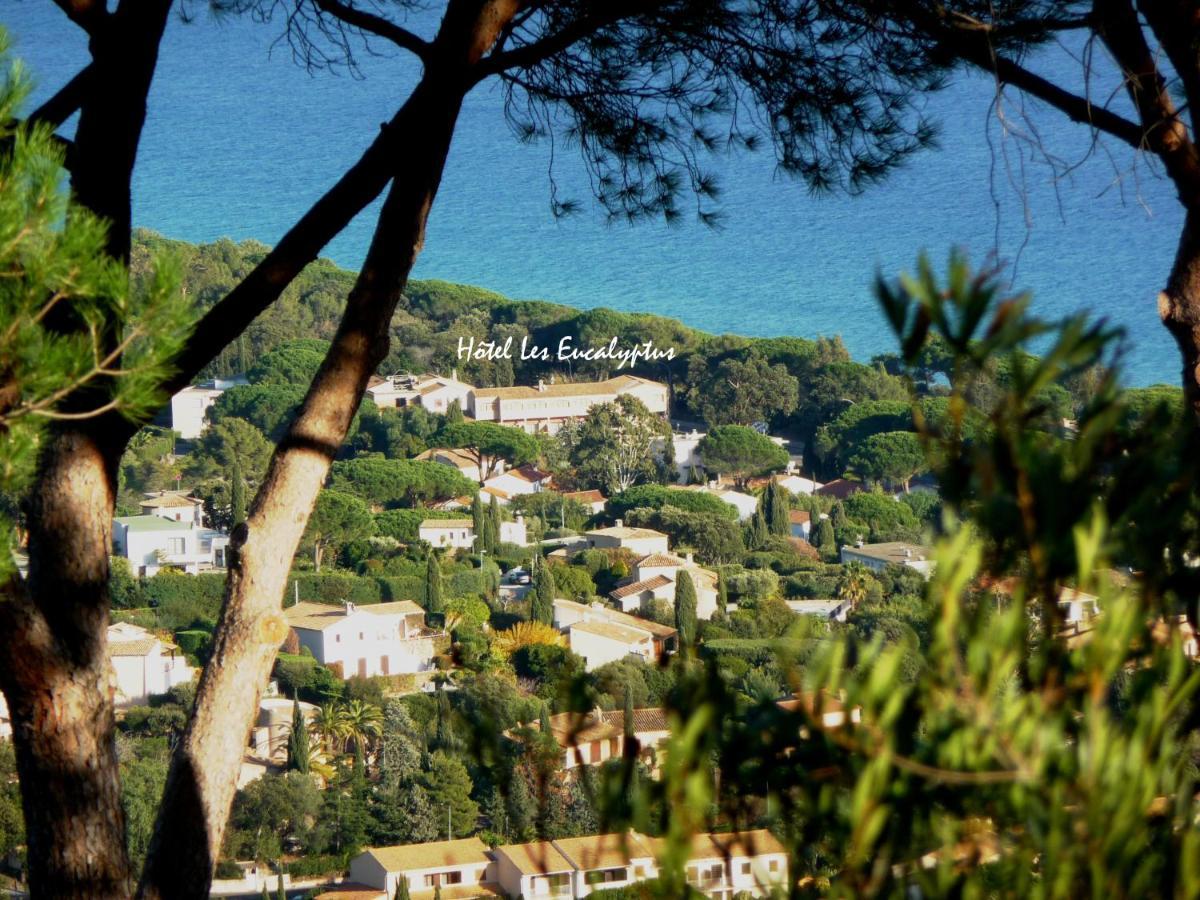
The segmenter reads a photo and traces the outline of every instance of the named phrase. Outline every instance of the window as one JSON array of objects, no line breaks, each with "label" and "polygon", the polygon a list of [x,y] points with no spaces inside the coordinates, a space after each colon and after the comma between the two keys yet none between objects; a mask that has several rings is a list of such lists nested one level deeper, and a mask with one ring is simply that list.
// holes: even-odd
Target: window
[{"label": "window", "polygon": [[170,538],[168,541],[168,553],[174,555],[184,554],[185,550],[185,539],[181,538]]},{"label": "window", "polygon": [[429,874],[424,876],[424,887],[430,888],[436,886],[435,875]]},{"label": "window", "polygon": [[453,871],[444,874],[443,884],[458,884],[462,882],[463,877],[461,872]]},{"label": "window", "polygon": [[335,637],[335,641],[336,643],[340,643],[342,639],[342,636],[338,633]]},{"label": "window", "polygon": [[768,868],[771,873],[777,873],[779,865],[779,861],[774,859],[769,861]]},{"label": "window", "polygon": [[751,875],[751,864],[748,860],[741,863],[741,875]]}]

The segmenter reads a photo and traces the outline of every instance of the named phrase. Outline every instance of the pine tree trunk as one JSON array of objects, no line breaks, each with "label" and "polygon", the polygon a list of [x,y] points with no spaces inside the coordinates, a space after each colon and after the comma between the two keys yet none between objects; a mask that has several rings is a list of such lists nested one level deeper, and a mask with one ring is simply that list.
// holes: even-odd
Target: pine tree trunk
[{"label": "pine tree trunk", "polygon": [[1189,212],[1186,216],[1175,259],[1165,289],[1158,296],[1159,315],[1164,325],[1175,339],[1182,357],[1182,384],[1187,405],[1200,420],[1200,212]]},{"label": "pine tree trunk", "polygon": [[230,570],[211,660],[201,679],[194,715],[174,758],[139,894],[147,898],[206,898],[220,847],[248,732],[277,650],[288,632],[280,606],[292,560],[332,460],[343,441],[370,376],[386,356],[390,321],[423,240],[425,223],[440,180],[466,84],[460,78],[443,79],[432,65],[401,113],[400,129],[409,136],[395,160],[398,176],[390,188],[365,264],[351,293],[341,325],[297,417],[278,446],[243,529],[233,536],[237,563]]}]

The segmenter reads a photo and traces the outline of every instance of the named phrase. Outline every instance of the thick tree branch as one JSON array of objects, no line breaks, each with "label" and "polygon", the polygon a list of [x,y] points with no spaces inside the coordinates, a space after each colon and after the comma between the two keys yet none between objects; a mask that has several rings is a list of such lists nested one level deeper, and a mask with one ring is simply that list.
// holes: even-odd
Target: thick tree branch
[{"label": "thick tree branch", "polygon": [[82,69],[51,97],[27,117],[27,121],[45,123],[56,127],[60,126],[72,115],[79,110],[83,102],[88,82],[94,77],[94,65],[90,64]]},{"label": "thick tree branch", "polygon": [[[1200,155],[1172,99],[1155,57],[1147,43],[1136,11],[1129,0],[1096,0],[1094,7],[1097,33],[1124,73],[1126,90],[1142,122],[1145,146],[1159,157],[1176,188],[1181,202],[1187,210],[1200,210]],[[1188,62],[1194,73],[1196,64],[1194,59]]]},{"label": "thick tree branch", "polygon": [[110,14],[107,10],[103,0],[53,0],[71,21],[93,37],[97,35],[110,18]]},{"label": "thick tree branch", "polygon": [[474,83],[513,68],[529,68],[562,51],[599,30],[615,23],[637,9],[655,5],[635,2],[618,2],[614,1],[598,11],[584,14],[557,31],[530,43],[490,55],[482,59],[473,72],[472,77]]},{"label": "thick tree branch", "polygon": [[323,12],[355,28],[388,40],[426,61],[431,50],[431,45],[420,37],[386,18],[368,11],[359,9],[338,0],[313,0],[316,7]]}]

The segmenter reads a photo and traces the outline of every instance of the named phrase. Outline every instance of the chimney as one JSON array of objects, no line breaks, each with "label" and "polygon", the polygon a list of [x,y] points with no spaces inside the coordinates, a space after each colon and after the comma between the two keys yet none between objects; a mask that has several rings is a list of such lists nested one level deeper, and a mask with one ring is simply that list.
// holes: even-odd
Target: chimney
[{"label": "chimney", "polygon": [[693,564],[694,560],[694,556],[693,552],[689,550],[685,554],[685,561],[689,564]]},{"label": "chimney", "polygon": [[615,522],[615,528],[621,528],[625,525],[622,518],[617,518]]},{"label": "chimney", "polygon": [[910,548],[905,548],[904,553],[905,558],[910,559],[914,556]]},{"label": "chimney", "polygon": [[593,710],[591,716],[592,720],[597,724],[604,724],[604,716],[603,711],[598,704]]},{"label": "chimney", "polygon": [[518,524],[523,524],[524,520],[523,513],[517,512],[515,516],[515,522]]},{"label": "chimney", "polygon": [[344,607],[344,611],[346,615],[352,614],[355,610],[355,606],[353,602],[348,600],[343,601]]},{"label": "chimney", "polygon": [[855,546],[858,548],[863,548],[866,544],[861,536],[856,539]]}]

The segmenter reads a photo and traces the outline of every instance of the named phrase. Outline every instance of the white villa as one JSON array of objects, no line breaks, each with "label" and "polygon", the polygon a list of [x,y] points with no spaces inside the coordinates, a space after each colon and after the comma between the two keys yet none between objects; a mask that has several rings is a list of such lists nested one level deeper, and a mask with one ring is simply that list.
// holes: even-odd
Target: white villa
[{"label": "white villa", "polygon": [[379,408],[402,408],[412,406],[419,406],[431,412],[445,413],[456,399],[463,412],[467,412],[472,386],[458,380],[455,369],[450,377],[428,374],[417,375],[399,374],[386,377],[374,376],[369,380],[366,392]]},{"label": "white villa", "polygon": [[806,510],[797,510],[793,509],[789,511],[789,524],[791,537],[802,538],[809,541],[812,531],[811,513]]},{"label": "white villa", "polygon": [[157,513],[113,518],[113,554],[128,559],[136,575],[151,576],[163,568],[175,568],[191,574],[225,567],[229,536],[222,532],[204,527],[193,520],[176,520]]},{"label": "white villa", "polygon": [[677,631],[673,628],[610,608],[598,602],[590,606],[560,598],[553,601],[553,624],[567,636],[569,648],[584,659],[587,672],[611,662],[634,656],[652,664],[658,661],[665,652],[675,648]]},{"label": "white villa", "polygon": [[669,549],[668,535],[653,529],[625,526],[622,519],[617,519],[614,526],[587,531],[585,535],[590,546],[601,549],[626,549],[636,554],[647,555],[658,553],[667,553]]},{"label": "white villa", "polygon": [[[477,838],[367,849],[350,863],[351,889],[366,888],[362,893],[349,896],[387,900],[395,896],[397,883],[403,879],[413,900],[427,900],[437,891],[444,900],[490,896],[517,898],[579,898],[657,878],[664,841],[632,832],[577,837],[488,848]],[[754,897],[765,897],[788,888],[788,853],[782,844],[766,830],[721,834],[696,834],[690,840],[686,879],[693,888],[713,900],[730,900],[742,891]]]},{"label": "white villa", "polygon": [[581,491],[567,492],[562,495],[565,500],[574,501],[582,505],[594,515],[603,512],[608,500],[600,490],[593,489]]},{"label": "white villa", "polygon": [[248,383],[243,376],[231,379],[218,379],[184,388],[171,397],[171,428],[184,439],[193,440],[199,437],[207,427],[208,423],[206,412],[228,388]]},{"label": "white villa", "polygon": [[483,484],[481,490],[486,495],[494,495],[501,504],[505,504],[514,496],[537,493],[549,489],[552,483],[552,476],[531,465],[524,465],[490,477]]},{"label": "white villa", "polygon": [[127,623],[117,623],[108,628],[107,635],[109,656],[115,678],[116,704],[121,705],[144,705],[152,695],[166,694],[172,687],[191,681],[196,673],[175,645],[163,641],[142,627]]},{"label": "white villa", "polygon": [[753,517],[757,510],[759,503],[758,498],[753,495],[728,487],[723,486],[716,482],[707,484],[687,486],[685,489],[707,494],[714,497],[731,506],[737,511],[739,521],[746,521]]},{"label": "white villa", "polygon": [[426,627],[423,608],[410,600],[357,606],[350,602],[337,606],[302,601],[284,610],[286,621],[297,636],[300,646],[308,648],[318,662],[325,666],[341,670],[342,678],[394,675],[426,671],[434,667],[435,639],[441,634]]},{"label": "white villa", "polygon": [[[687,484],[693,474],[703,475],[703,464],[698,448],[706,433],[694,429],[687,433],[673,432],[671,438],[677,481],[682,484]],[[666,438],[656,438],[652,445],[652,451],[659,460],[664,458],[666,450]]]},{"label": "white villa", "polygon": [[[473,519],[448,518],[446,519],[428,519],[421,522],[418,529],[418,537],[433,547],[470,550],[476,549]],[[522,514],[518,514],[513,521],[501,521],[499,532],[500,542],[526,546],[528,542],[526,524]]]},{"label": "white villa", "polygon": [[628,579],[608,595],[625,612],[638,611],[651,600],[662,600],[673,604],[678,573],[686,570],[691,577],[697,596],[697,617],[704,620],[711,619],[717,610],[718,582],[718,573],[698,566],[689,551],[684,558],[665,552],[656,552],[643,557],[636,562]]}]

